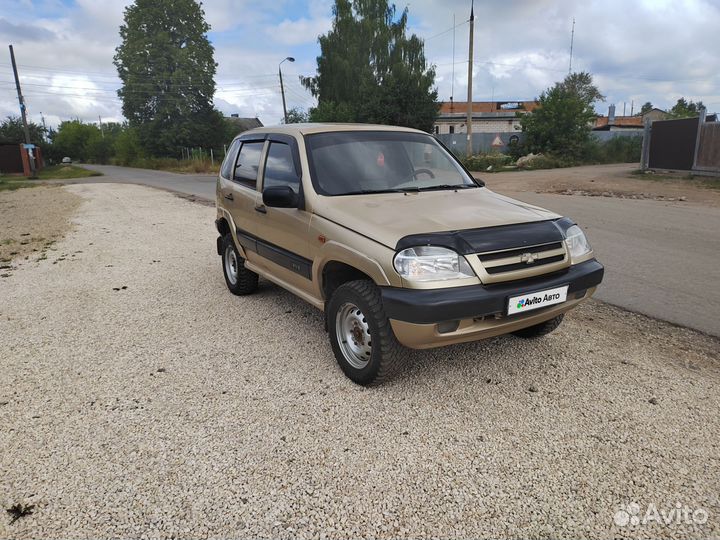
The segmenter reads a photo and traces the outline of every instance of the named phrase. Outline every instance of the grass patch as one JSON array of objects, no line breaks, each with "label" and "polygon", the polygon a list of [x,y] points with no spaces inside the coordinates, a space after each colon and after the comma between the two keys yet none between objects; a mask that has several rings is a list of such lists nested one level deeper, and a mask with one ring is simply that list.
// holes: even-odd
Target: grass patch
[{"label": "grass patch", "polygon": [[646,172],[640,169],[637,169],[630,172],[631,178],[657,182],[666,182],[679,183],[711,189],[715,189],[720,190],[720,177],[700,175],[690,173],[686,174],[672,173],[668,173]]},{"label": "grass patch", "polygon": [[27,187],[31,187],[35,185],[24,180],[19,180],[3,178],[0,178],[0,191],[11,191]]},{"label": "grass patch", "polygon": [[119,161],[115,164],[131,167],[165,171],[178,173],[203,174],[218,174],[222,159],[216,159],[213,165],[209,159],[199,159],[183,160],[171,158],[149,158],[138,158],[129,162],[121,162]]},{"label": "grass patch", "polygon": [[102,173],[96,171],[92,171],[84,168],[72,165],[54,165],[40,170],[36,178],[40,180],[61,179],[70,179],[102,176]]}]

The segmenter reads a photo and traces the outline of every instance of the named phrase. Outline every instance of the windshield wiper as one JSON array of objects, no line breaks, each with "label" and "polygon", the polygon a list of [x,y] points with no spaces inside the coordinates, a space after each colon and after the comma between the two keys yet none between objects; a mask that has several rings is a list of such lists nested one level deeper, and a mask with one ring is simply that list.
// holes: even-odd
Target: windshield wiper
[{"label": "windshield wiper", "polygon": [[408,187],[406,188],[394,188],[390,189],[370,190],[361,190],[342,193],[338,195],[350,195],[371,194],[394,193],[398,193],[415,192],[420,191],[420,188],[414,187]]},{"label": "windshield wiper", "polygon": [[479,187],[475,185],[463,184],[456,185],[444,184],[437,185],[417,188],[418,191],[446,190],[467,189],[477,187]]}]

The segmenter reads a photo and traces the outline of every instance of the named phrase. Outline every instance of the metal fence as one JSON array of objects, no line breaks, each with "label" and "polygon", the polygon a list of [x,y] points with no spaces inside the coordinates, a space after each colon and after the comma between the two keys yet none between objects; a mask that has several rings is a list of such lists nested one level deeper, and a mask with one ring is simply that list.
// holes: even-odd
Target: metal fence
[{"label": "metal fence", "polygon": [[[508,151],[511,138],[516,138],[517,142],[523,142],[525,138],[525,134],[521,132],[507,132],[503,133],[472,133],[472,150],[473,154],[489,153],[495,151],[504,153]],[[466,141],[467,134],[463,133],[457,133],[453,134],[442,134],[434,135],[456,154],[461,155],[465,155],[466,149]],[[643,136],[643,129],[631,129],[620,131],[593,131],[591,135],[601,142],[604,142],[617,137],[639,137]]]},{"label": "metal fence", "polygon": [[720,123],[716,121],[706,122],[706,111],[702,109],[699,117],[682,119],[655,121],[646,123],[642,160],[642,168],[688,171],[694,171],[702,173],[720,173]]},{"label": "metal fence", "polygon": [[[512,136],[519,142],[524,141],[524,134],[520,132],[514,133],[509,132],[505,133],[472,133],[472,154],[488,153],[493,151],[506,152]],[[452,134],[442,134],[434,135],[455,153],[459,155],[465,155],[466,149],[467,133],[456,133]]]},{"label": "metal fence", "polygon": [[650,138],[650,144],[648,160],[648,167],[654,169],[687,170],[692,169],[694,157],[699,118],[686,118],[681,119],[656,121],[652,123]]}]

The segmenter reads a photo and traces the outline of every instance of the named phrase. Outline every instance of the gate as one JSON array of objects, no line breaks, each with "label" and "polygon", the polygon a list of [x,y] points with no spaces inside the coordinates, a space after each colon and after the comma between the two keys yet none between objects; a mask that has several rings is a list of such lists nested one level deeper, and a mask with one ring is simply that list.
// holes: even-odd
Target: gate
[{"label": "gate", "polygon": [[700,131],[698,139],[698,145],[697,156],[694,169],[706,171],[720,171],[720,122],[700,123]]},{"label": "gate", "polygon": [[0,173],[4,174],[13,173],[23,173],[24,169],[21,154],[20,144],[0,144]]},{"label": "gate", "polygon": [[684,119],[652,121],[648,164],[649,168],[677,170],[691,170],[693,167],[699,120],[697,117]]}]

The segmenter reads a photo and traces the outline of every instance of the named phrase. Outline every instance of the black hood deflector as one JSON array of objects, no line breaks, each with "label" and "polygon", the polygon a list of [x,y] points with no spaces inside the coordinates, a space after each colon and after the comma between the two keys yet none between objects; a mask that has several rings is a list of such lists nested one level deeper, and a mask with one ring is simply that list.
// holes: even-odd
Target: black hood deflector
[{"label": "black hood deflector", "polygon": [[453,250],[462,255],[518,248],[548,243],[564,241],[564,231],[574,224],[568,217],[560,219],[464,230],[432,233],[414,234],[401,238],[395,247],[398,251],[412,247],[427,245],[445,247]]}]

